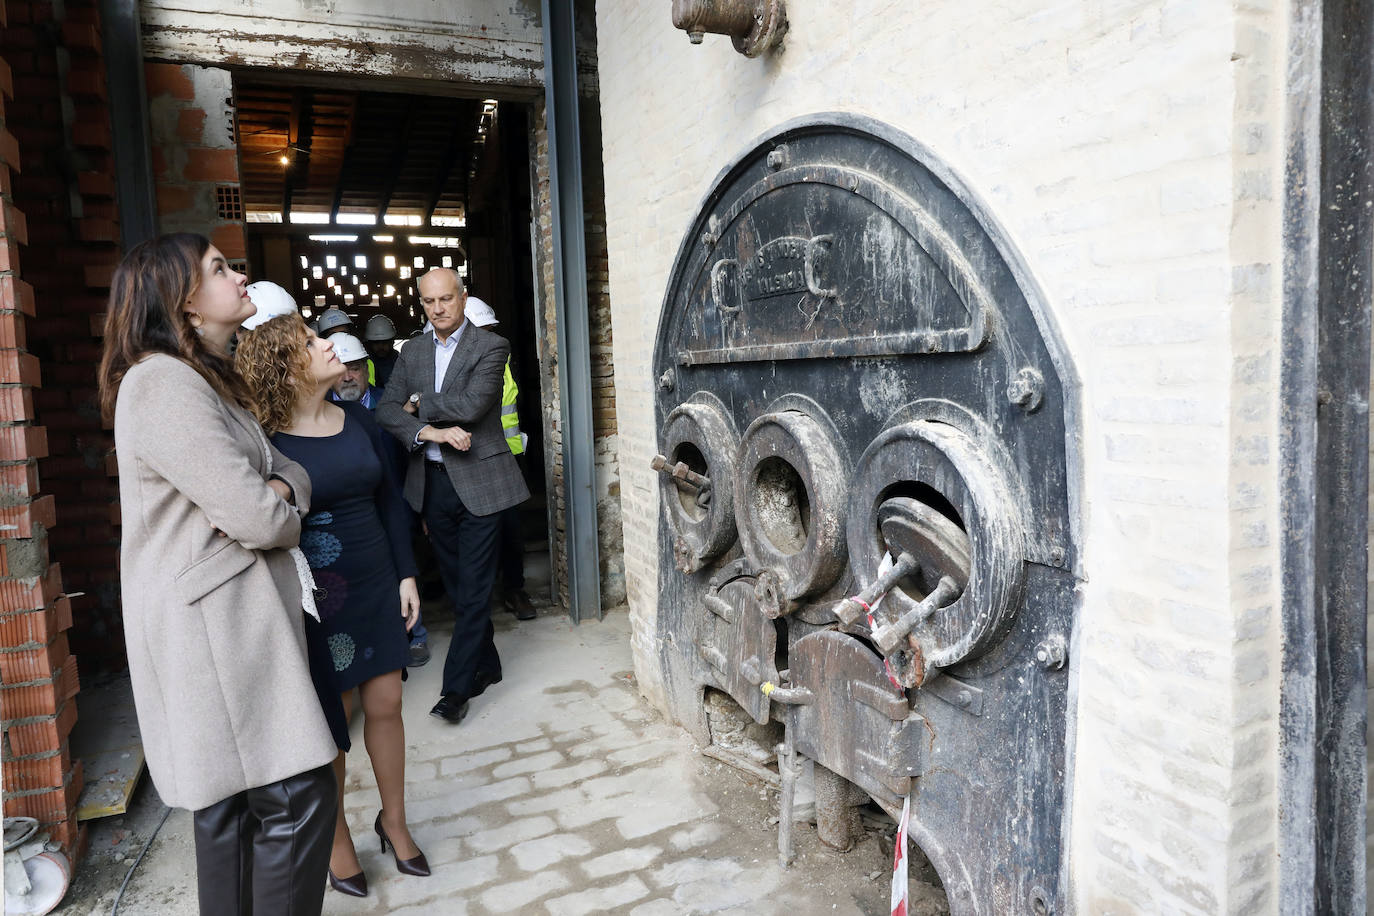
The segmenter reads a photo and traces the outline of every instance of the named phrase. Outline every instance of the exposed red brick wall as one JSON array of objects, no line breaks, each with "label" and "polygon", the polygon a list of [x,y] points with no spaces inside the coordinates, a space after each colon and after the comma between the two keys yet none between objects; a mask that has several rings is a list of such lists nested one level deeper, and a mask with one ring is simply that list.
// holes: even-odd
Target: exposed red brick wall
[{"label": "exposed red brick wall", "polygon": [[[0,106],[0,350],[0,524],[14,527],[0,533],[0,709],[4,730],[4,814],[36,816],[71,854],[79,844],[74,804],[82,786],[81,763],[72,760],[67,740],[77,716],[78,656],[88,665],[124,665],[117,587],[117,522],[111,522],[117,487],[105,468],[112,439],[99,420],[94,379],[101,346],[96,334],[117,252],[118,232],[98,9],[94,0],[68,0],[59,21],[50,2],[0,0]],[[75,115],[69,125],[62,118],[64,99]]]},{"label": "exposed red brick wall", "polygon": [[162,232],[189,231],[206,235],[230,260],[246,257],[243,219],[225,219],[219,212],[215,190],[222,186],[239,187],[237,149],[228,127],[229,117],[225,102],[232,90],[228,72],[190,65],[150,63],[145,66],[159,218]]}]

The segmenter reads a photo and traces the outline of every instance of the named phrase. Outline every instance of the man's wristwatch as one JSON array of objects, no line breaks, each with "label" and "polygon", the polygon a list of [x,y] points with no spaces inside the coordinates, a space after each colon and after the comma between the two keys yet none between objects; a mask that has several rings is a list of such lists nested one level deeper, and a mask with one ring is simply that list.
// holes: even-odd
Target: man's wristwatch
[{"label": "man's wristwatch", "polygon": [[420,392],[413,392],[409,397],[408,401],[412,405],[418,406],[421,396]]}]

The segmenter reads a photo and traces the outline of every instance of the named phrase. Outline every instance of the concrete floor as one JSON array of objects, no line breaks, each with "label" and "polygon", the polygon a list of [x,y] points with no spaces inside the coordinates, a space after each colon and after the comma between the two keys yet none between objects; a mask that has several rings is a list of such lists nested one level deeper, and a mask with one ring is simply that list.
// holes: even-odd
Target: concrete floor
[{"label": "concrete floor", "polygon": [[[518,624],[508,613],[496,616],[506,679],[473,702],[469,717],[456,727],[426,715],[437,695],[448,628],[442,621],[431,627],[435,661],[410,673],[404,714],[408,746],[408,805],[413,835],[434,869],[430,878],[403,877],[379,851],[371,826],[379,803],[356,719],[345,806],[372,892],[362,900],[327,891],[325,914],[627,913],[636,916],[705,913],[872,914],[887,913],[892,842],[890,831],[873,829],[854,850],[842,856],[820,846],[808,824],[797,824],[797,861],[789,870],[778,866],[776,852],[776,794],[748,775],[704,757],[680,728],[665,721],[637,695],[631,670],[628,617],[621,609],[600,622],[576,626],[556,614]],[[95,822],[88,851],[60,913],[109,914],[120,883],[165,811],[146,778],[128,814]],[[158,832],[124,892],[119,912],[128,916],[178,916],[197,912],[190,814],[175,809]],[[946,913],[943,893],[912,874],[912,914]]]}]

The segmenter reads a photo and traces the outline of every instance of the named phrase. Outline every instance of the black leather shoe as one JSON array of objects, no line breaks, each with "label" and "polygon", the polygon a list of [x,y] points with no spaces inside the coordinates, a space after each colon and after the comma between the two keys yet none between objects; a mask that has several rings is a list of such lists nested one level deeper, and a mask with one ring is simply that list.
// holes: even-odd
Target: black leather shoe
[{"label": "black leather shoe", "polygon": [[440,718],[452,724],[458,724],[464,719],[468,711],[468,701],[455,694],[444,694],[431,710],[430,715]]},{"label": "black leather shoe", "polygon": [[522,589],[516,591],[507,598],[507,605],[514,614],[517,620],[531,620],[538,616],[526,592]]},{"label": "black leather shoe", "polygon": [[335,890],[350,896],[359,897],[365,897],[369,894],[365,873],[360,871],[355,875],[345,878],[338,878],[329,870],[328,880],[331,887]]},{"label": "black leather shoe", "polygon": [[499,672],[494,675],[483,671],[478,671],[474,676],[470,697],[475,697],[481,695],[488,687],[493,685],[502,681],[502,676]]}]

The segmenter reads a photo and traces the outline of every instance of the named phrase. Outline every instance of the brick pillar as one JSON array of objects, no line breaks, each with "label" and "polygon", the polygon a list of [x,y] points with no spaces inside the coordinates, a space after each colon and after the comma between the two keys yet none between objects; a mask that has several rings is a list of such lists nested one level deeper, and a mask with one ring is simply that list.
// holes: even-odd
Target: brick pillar
[{"label": "brick pillar", "polygon": [[150,63],[145,66],[160,228],[163,232],[188,231],[207,235],[229,260],[245,259],[245,240],[238,170],[237,149],[232,122],[232,111],[226,103],[233,93],[232,78],[228,70],[191,65]]},{"label": "brick pillar", "polygon": [[[26,91],[53,75],[41,50],[30,3],[0,0],[0,193],[0,717],[3,721],[3,758],[4,816],[34,816],[70,855],[76,851],[78,832],[74,805],[83,783],[81,765],[71,760],[67,739],[76,718],[77,668],[65,635],[72,622],[71,602],[64,596],[60,566],[49,561],[49,530],[56,524],[54,496],[40,494],[38,460],[49,455],[47,429],[35,424],[35,393],[42,385],[39,360],[28,351],[28,326],[37,313],[34,290],[21,276],[21,247],[28,257],[31,223],[16,203],[15,187],[25,146],[15,135],[26,119],[46,120],[39,99],[15,98],[16,83]],[[42,154],[29,149],[31,159]]]},{"label": "brick pillar", "polygon": [[96,379],[108,285],[119,256],[118,233],[101,33],[96,0],[67,0],[56,20],[53,5],[37,0],[8,0],[11,22],[0,41],[0,52],[21,55],[10,59],[17,85],[11,124],[24,155],[24,170],[13,182],[14,201],[26,213],[31,245],[25,252],[24,277],[33,287],[37,308],[29,327],[30,350],[42,362],[42,388],[34,392],[36,418],[46,429],[49,453],[38,463],[44,494],[51,494],[61,524],[48,535],[48,550],[62,566],[65,589],[75,595],[76,625],[70,633],[71,645],[86,671],[123,669],[125,662],[119,604],[117,482],[106,472],[113,438],[102,426],[97,402]]}]

